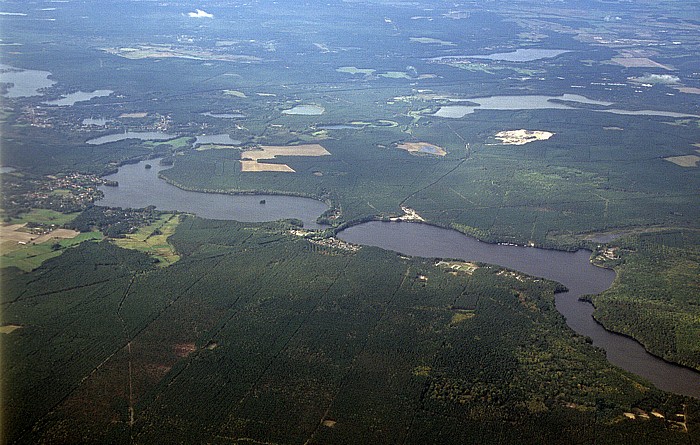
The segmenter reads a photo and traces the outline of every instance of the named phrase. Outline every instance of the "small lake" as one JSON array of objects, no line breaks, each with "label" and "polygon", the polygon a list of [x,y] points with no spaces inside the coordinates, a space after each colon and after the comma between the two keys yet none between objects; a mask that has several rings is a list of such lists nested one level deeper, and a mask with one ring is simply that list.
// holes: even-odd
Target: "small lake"
[{"label": "small lake", "polygon": [[[159,178],[158,172],[169,167],[160,166],[157,159],[121,166],[118,173],[105,177],[105,179],[118,181],[119,187],[104,186],[99,188],[104,194],[104,198],[96,203],[100,206],[142,208],[153,204],[158,210],[194,213],[203,218],[241,221],[246,222],[262,222],[293,218],[303,220],[305,228],[321,228],[316,222],[317,218],[328,209],[327,205],[320,201],[308,198],[276,195],[235,195],[193,192],[180,189]],[[152,165],[152,169],[145,169],[146,164]],[[265,203],[261,204],[262,199]]]},{"label": "small lake", "polygon": [[204,116],[212,117],[215,118],[232,119],[241,118],[245,118],[246,116],[242,114],[238,113],[216,113],[207,112],[203,113],[200,113]]},{"label": "small lake", "polygon": [[298,105],[290,109],[284,110],[283,109],[282,114],[291,115],[310,115],[308,116],[322,115],[326,110],[322,107],[317,105]]},{"label": "small lake", "polygon": [[589,261],[590,251],[580,250],[574,253],[508,245],[487,244],[455,231],[418,223],[373,221],[348,228],[338,234],[339,238],[356,244],[376,246],[408,255],[430,258],[451,258],[495,264],[535,276],[557,281],[565,285],[570,291],[556,295],[556,307],[565,317],[568,325],[578,333],[590,337],[595,345],[605,349],[607,358],[611,363],[645,378],[661,389],[680,394],[700,397],[700,373],[686,368],[668,363],[646,352],[639,343],[627,337],[607,331],[592,318],[593,306],[578,300],[579,295],[598,294],[611,286],[616,274],[612,271],[594,266]]},{"label": "small lake", "polygon": [[[591,105],[603,106],[607,107],[614,104],[610,102],[592,100],[580,95],[566,94],[559,96],[528,95],[520,96],[497,96],[467,99],[479,105],[449,105],[440,107],[432,116],[458,119],[479,110],[489,110],[510,111],[544,109],[556,109],[579,110],[582,109],[569,104],[557,102],[555,100]],[[597,109],[592,111],[616,114],[657,116],[668,117],[699,117],[694,115],[662,111],[646,110],[634,111],[615,109]]]},{"label": "small lake", "polygon": [[571,51],[566,50],[533,49],[517,49],[517,50],[510,52],[490,54],[491,55],[468,55],[463,57],[478,59],[485,59],[494,61],[523,62],[539,60],[555,57]]},{"label": "small lake", "polygon": [[103,136],[88,140],[86,143],[92,145],[98,145],[130,139],[134,139],[154,141],[165,141],[173,139],[177,137],[177,135],[169,134],[161,132],[137,132],[129,131],[122,133],[117,133]]},{"label": "small lake", "polygon": [[84,102],[89,101],[94,98],[100,97],[104,97],[108,96],[115,91],[109,90],[96,90],[92,92],[86,92],[80,91],[66,95],[59,99],[47,101],[43,102],[43,104],[62,107],[63,106],[70,106],[74,105],[79,102]]},{"label": "small lake", "polygon": [[197,136],[194,143],[194,147],[201,145],[209,144],[222,145],[239,145],[243,142],[232,138],[227,134],[218,134],[214,135],[207,135]]},{"label": "small lake", "polygon": [[5,97],[14,98],[38,96],[43,95],[39,90],[53,86],[56,82],[48,78],[52,74],[46,71],[30,70],[25,70],[6,65],[0,64],[0,83],[8,83],[13,85],[9,87]]}]

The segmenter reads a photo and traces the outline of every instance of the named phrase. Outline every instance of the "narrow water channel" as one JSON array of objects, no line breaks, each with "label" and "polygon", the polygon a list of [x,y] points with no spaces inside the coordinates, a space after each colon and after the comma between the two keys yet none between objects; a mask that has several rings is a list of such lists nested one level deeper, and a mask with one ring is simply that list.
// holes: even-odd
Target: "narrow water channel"
[{"label": "narrow water channel", "polygon": [[[646,352],[639,343],[627,337],[606,331],[591,316],[593,309],[591,305],[577,300],[582,295],[600,293],[611,286],[615,278],[614,271],[593,266],[589,261],[590,251],[567,252],[515,246],[484,243],[456,231],[418,223],[374,221],[351,227],[339,233],[338,237],[351,243],[379,247],[408,255],[432,258],[450,258],[494,264],[563,283],[570,291],[556,295],[556,307],[565,317],[568,325],[578,333],[590,337],[595,345],[604,349],[610,362],[626,370],[646,378],[660,389],[700,398],[700,373],[662,360]],[[106,197],[97,204],[106,206],[139,208],[154,205],[159,209],[194,213],[203,218],[259,222],[290,218],[301,219],[307,228],[319,228],[315,221],[328,208],[325,204],[314,199],[274,195],[237,195],[215,194],[186,191],[171,185],[158,177],[158,172],[164,168],[158,165],[158,159],[122,166],[117,173],[105,178],[119,182],[119,187],[100,187]],[[147,162],[153,167],[146,169]]]},{"label": "narrow water channel", "polygon": [[600,293],[612,285],[615,275],[614,271],[597,267],[589,263],[590,251],[580,250],[575,253],[516,246],[484,243],[455,231],[423,224],[403,222],[385,222],[373,221],[348,228],[337,235],[340,239],[357,244],[376,246],[408,255],[431,258],[451,258],[495,264],[535,276],[557,281],[565,285],[570,291],[556,295],[556,307],[566,319],[568,325],[578,333],[590,337],[594,345],[603,348],[609,361],[622,368],[645,378],[661,389],[676,393],[700,398],[700,373],[665,361],[646,352],[642,346],[633,339],[607,331],[592,318],[593,306],[577,299],[583,295]]}]

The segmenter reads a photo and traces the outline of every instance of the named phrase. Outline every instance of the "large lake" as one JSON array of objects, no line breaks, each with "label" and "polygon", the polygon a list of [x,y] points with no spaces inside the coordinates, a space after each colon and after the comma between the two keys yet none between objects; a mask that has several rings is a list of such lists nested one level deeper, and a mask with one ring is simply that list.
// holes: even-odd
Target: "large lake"
[{"label": "large lake", "polygon": [[[556,307],[565,317],[568,325],[578,333],[590,337],[595,345],[605,349],[609,362],[647,379],[660,388],[675,393],[700,397],[700,373],[686,368],[668,363],[646,352],[640,344],[629,338],[606,331],[591,316],[593,308],[590,304],[578,301],[578,296],[599,293],[610,287],[615,277],[614,271],[593,266],[589,261],[590,251],[580,250],[574,253],[525,247],[484,243],[455,231],[418,223],[374,221],[354,226],[339,233],[338,238],[357,244],[375,246],[409,255],[430,258],[451,258],[495,264],[532,275],[557,281],[565,285],[570,291],[556,295]],[[305,227],[318,228],[314,220],[328,208],[324,203],[312,199],[271,195],[232,195],[191,192],[174,187],[158,177],[158,172],[164,168],[158,165],[158,159],[122,166],[117,173],[105,178],[119,182],[119,187],[100,187],[106,197],[97,204],[106,206],[138,208],[153,205],[162,210],[175,210],[194,213],[203,218],[235,220],[246,222],[271,221],[286,218],[296,218],[303,221]],[[146,163],[153,165],[151,169],[144,168]],[[265,205],[259,202],[265,198]]]},{"label": "large lake", "polygon": [[525,247],[484,243],[455,231],[423,224],[403,222],[382,222],[374,221],[355,226],[338,233],[338,237],[352,243],[375,246],[409,255],[431,258],[451,258],[495,264],[532,275],[557,281],[565,285],[570,291],[556,295],[556,307],[565,317],[568,325],[578,333],[590,337],[595,345],[605,349],[608,360],[615,365],[648,379],[659,388],[679,394],[700,397],[700,373],[686,368],[668,363],[646,352],[639,343],[627,337],[606,331],[592,318],[593,306],[578,300],[578,296],[599,293],[610,287],[615,277],[614,271],[593,266],[589,261],[590,251],[580,250],[574,253]]},{"label": "large lake", "polygon": [[[104,198],[96,203],[100,206],[142,208],[154,204],[158,210],[179,211],[194,213],[201,217],[211,219],[235,220],[245,222],[261,222],[292,218],[303,220],[305,228],[320,228],[315,220],[329,208],[325,203],[313,199],[298,197],[274,195],[235,195],[193,192],[180,189],[159,178],[158,172],[168,167],[158,166],[158,159],[120,167],[118,173],[105,177],[105,179],[118,181],[119,187],[102,186]],[[145,168],[146,163],[153,166],[149,169]],[[263,198],[266,202],[261,204]]]},{"label": "large lake", "polygon": [[[614,103],[592,100],[580,95],[564,94],[560,96],[526,95],[520,96],[498,96],[471,98],[467,100],[478,105],[449,105],[440,107],[432,116],[457,119],[481,110],[515,111],[520,110],[555,109],[579,110],[583,109],[570,104],[563,103],[558,101],[607,107]],[[683,117],[700,117],[696,115],[664,111],[644,110],[632,111],[628,110],[603,108],[590,111],[627,115],[640,115],[685,118]]]},{"label": "large lake", "polygon": [[567,50],[535,49],[526,48],[528,49],[518,49],[511,52],[490,54],[488,55],[471,55],[463,56],[468,58],[483,59],[495,61],[522,62],[532,61],[555,57],[562,54],[571,52]]}]

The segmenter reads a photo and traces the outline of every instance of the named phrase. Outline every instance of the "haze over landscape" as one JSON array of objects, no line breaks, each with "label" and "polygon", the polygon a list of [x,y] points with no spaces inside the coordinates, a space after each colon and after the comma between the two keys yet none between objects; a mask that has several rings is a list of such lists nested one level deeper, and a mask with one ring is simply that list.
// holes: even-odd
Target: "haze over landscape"
[{"label": "haze over landscape", "polygon": [[73,0],[4,0],[0,8],[0,443],[483,444],[699,444],[700,438],[700,5],[688,0],[646,1],[589,0],[484,2],[427,0],[187,1],[118,0],[96,3]]}]

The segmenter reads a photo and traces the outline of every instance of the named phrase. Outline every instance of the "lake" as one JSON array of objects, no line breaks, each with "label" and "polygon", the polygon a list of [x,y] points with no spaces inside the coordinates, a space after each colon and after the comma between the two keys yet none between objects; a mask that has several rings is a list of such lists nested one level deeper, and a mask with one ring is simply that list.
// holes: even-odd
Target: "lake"
[{"label": "lake", "polygon": [[63,96],[59,99],[47,101],[43,102],[43,104],[54,106],[71,106],[79,102],[85,102],[98,97],[104,97],[108,96],[115,91],[109,90],[96,90],[92,92],[86,92],[80,91]]},{"label": "lake", "polygon": [[[564,101],[589,105],[606,106],[612,105],[614,103],[589,99],[583,96],[571,94],[564,94],[560,96],[527,95],[519,96],[497,96],[473,98],[467,100],[479,105],[449,105],[440,107],[432,116],[458,119],[479,110],[490,110],[509,111],[543,109],[555,109],[582,110],[576,106],[555,101]],[[699,117],[695,115],[671,112],[648,110],[633,111],[616,109],[598,109],[590,111],[630,115],[640,115],[670,117]]]},{"label": "lake", "polygon": [[5,83],[14,84],[8,90],[4,97],[14,98],[38,96],[43,95],[39,90],[53,86],[56,82],[48,78],[52,74],[46,71],[30,70],[25,70],[6,65],[0,64],[0,82]]},{"label": "lake", "polygon": [[194,143],[194,147],[201,145],[209,144],[222,145],[241,145],[242,141],[231,138],[229,134],[217,134],[213,135],[205,135],[197,136]]},{"label": "lake", "polygon": [[571,52],[567,50],[530,49],[518,49],[512,52],[489,54],[491,55],[467,55],[466,58],[483,59],[495,61],[522,62],[532,61],[555,57],[562,54]]},{"label": "lake", "polygon": [[516,246],[484,243],[453,230],[418,223],[373,221],[348,228],[337,235],[340,239],[356,244],[376,246],[408,255],[430,258],[450,258],[495,264],[535,276],[557,281],[565,285],[570,291],[556,295],[556,307],[573,330],[592,339],[594,345],[604,349],[608,359],[611,363],[645,378],[661,389],[680,394],[700,397],[700,373],[686,368],[668,363],[646,352],[642,346],[633,339],[607,331],[592,318],[593,306],[577,299],[582,295],[601,293],[612,285],[615,275],[614,271],[597,267],[590,264],[590,251],[580,250],[575,253]]},{"label": "lake", "polygon": [[238,113],[216,113],[207,112],[203,113],[200,113],[204,116],[212,117],[215,118],[232,119],[241,118],[245,118],[246,116],[242,114]]},{"label": "lake", "polygon": [[91,139],[85,142],[88,144],[93,145],[98,145],[130,139],[148,140],[155,141],[164,141],[176,138],[178,136],[161,132],[139,132],[127,131],[129,132],[111,134]]},{"label": "lake", "polygon": [[[276,195],[236,195],[194,192],[183,190],[168,183],[158,177],[158,172],[168,167],[160,166],[157,159],[121,166],[118,173],[104,177],[105,179],[118,181],[119,187],[104,186],[99,188],[104,194],[104,198],[96,203],[100,206],[142,208],[154,204],[157,209],[167,211],[178,211],[194,213],[203,218],[214,219],[233,220],[245,222],[262,222],[293,218],[302,220],[305,228],[321,228],[316,222],[317,218],[328,209],[327,205],[320,201],[308,198]],[[146,169],[145,164],[153,165],[151,169]],[[265,205],[259,202],[264,199]]]},{"label": "lake", "polygon": [[283,109],[282,114],[291,115],[310,115],[308,116],[322,115],[325,110],[323,107],[316,105],[298,105],[290,109],[284,110]]},{"label": "lake", "polygon": [[[516,246],[484,243],[456,231],[418,223],[373,221],[351,227],[339,233],[338,238],[356,244],[380,247],[407,255],[431,258],[451,258],[495,264],[536,276],[560,282],[568,288],[568,292],[557,294],[555,298],[556,307],[573,330],[592,339],[593,344],[604,349],[611,363],[647,379],[659,388],[675,393],[700,397],[700,373],[662,360],[646,352],[639,343],[627,337],[607,331],[592,318],[593,306],[577,299],[582,295],[597,294],[609,288],[615,279],[615,272],[591,265],[589,251],[568,252]],[[315,221],[328,207],[323,203],[314,199],[272,195],[230,195],[185,191],[169,184],[158,177],[158,172],[166,167],[158,166],[158,159],[122,166],[118,172],[105,178],[119,182],[119,187],[100,187],[106,197],[97,204],[106,206],[139,208],[153,205],[162,210],[175,210],[194,213],[203,218],[235,220],[246,222],[272,221],[285,218],[296,218],[302,220],[306,228],[319,228]],[[144,168],[146,163],[153,165],[151,169]],[[267,204],[259,203],[264,198]]]}]

